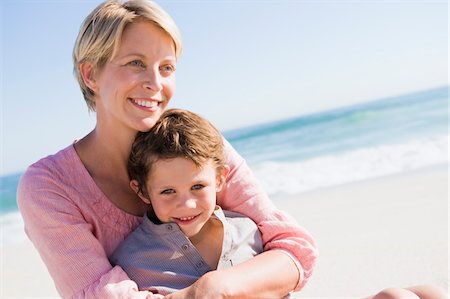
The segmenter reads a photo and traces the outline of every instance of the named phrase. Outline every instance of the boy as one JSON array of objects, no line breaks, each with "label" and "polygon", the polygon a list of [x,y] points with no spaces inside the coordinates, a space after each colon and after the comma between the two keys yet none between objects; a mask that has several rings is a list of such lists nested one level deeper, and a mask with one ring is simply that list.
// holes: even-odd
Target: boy
[{"label": "boy", "polygon": [[[130,185],[143,201],[152,206],[144,218],[143,223],[121,243],[110,258],[113,265],[120,265],[141,290],[146,289],[158,294],[151,298],[160,298],[164,295],[189,286],[201,276],[209,271],[231,266],[249,259],[262,251],[262,243],[260,234],[255,224],[249,218],[233,212],[223,211],[216,204],[216,193],[222,189],[229,168],[224,164],[222,137],[216,128],[206,120],[191,112],[178,109],[172,109],[166,111],[150,131],[139,133],[133,144],[128,163],[128,170],[131,180]],[[448,298],[443,291],[435,287],[426,285],[407,288],[388,288],[369,298],[374,299],[414,298],[433,299]]]},{"label": "boy", "polygon": [[110,258],[113,265],[120,265],[141,290],[148,289],[154,293],[167,294],[189,286],[208,271],[232,266],[249,259],[263,251],[261,236],[255,223],[245,216],[232,212],[222,210],[216,203],[216,193],[221,190],[228,172],[228,167],[224,164],[222,136],[216,128],[206,120],[188,110],[170,109],[165,112],[149,132],[142,132],[138,134],[133,144],[128,163],[128,170],[131,181],[130,185],[143,201],[152,206],[141,225],[122,242]]}]

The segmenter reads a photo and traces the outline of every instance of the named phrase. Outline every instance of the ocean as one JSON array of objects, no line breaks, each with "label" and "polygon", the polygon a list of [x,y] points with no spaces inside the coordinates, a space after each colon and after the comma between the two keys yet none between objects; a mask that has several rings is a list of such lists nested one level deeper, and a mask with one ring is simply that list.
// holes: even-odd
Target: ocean
[{"label": "ocean", "polygon": [[[439,164],[448,163],[449,149],[448,86],[369,102],[361,104],[283,120],[223,132],[224,136],[246,160],[263,187],[274,201],[285,200],[291,195],[343,184],[405,172]],[[17,208],[15,196],[17,186],[21,173],[1,177],[0,192],[0,225],[2,229],[3,245],[24,239],[23,223]]]}]

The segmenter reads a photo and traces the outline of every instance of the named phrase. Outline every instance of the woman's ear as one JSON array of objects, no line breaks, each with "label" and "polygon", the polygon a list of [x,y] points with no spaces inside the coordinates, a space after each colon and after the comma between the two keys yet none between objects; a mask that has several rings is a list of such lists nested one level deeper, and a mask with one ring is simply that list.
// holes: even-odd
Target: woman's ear
[{"label": "woman's ear", "polygon": [[98,90],[95,77],[95,69],[94,65],[90,62],[84,62],[79,65],[79,72],[85,85],[95,93],[98,91]]},{"label": "woman's ear", "polygon": [[136,179],[135,181],[134,179],[130,181],[130,186],[137,195],[139,196],[141,200],[148,204],[151,204],[151,202],[149,198],[145,197],[142,191],[139,187],[139,184]]},{"label": "woman's ear", "polygon": [[216,185],[216,192],[220,192],[222,190],[223,186],[230,171],[230,169],[228,165],[224,165],[220,172],[217,176]]}]

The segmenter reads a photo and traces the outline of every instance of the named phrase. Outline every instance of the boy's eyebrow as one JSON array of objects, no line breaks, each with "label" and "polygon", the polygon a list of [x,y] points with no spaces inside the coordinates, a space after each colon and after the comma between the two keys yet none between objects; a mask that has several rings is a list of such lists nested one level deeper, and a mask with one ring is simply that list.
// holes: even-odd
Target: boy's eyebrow
[{"label": "boy's eyebrow", "polygon": [[175,188],[171,185],[156,185],[158,186],[151,188],[154,189],[159,190],[166,189],[171,188],[169,189],[173,189]]},{"label": "boy's eyebrow", "polygon": [[[193,179],[192,184],[197,184],[201,183],[205,185],[209,183],[210,181],[210,179],[208,178],[199,178],[194,180]],[[216,178],[215,176],[214,181]]]}]

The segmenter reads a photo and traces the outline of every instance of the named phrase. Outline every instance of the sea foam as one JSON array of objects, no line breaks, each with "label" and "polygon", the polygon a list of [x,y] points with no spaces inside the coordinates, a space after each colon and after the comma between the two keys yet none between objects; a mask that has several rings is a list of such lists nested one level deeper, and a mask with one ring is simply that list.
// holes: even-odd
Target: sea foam
[{"label": "sea foam", "polygon": [[281,195],[294,194],[332,186],[395,174],[437,164],[448,163],[448,135],[440,135],[399,144],[386,144],[373,147],[361,148],[337,154],[332,154],[301,161],[265,161],[251,166],[256,176],[270,196],[277,197]]},{"label": "sea foam", "polygon": [[8,244],[13,244],[21,242],[26,239],[26,235],[24,231],[24,225],[22,217],[19,212],[12,212],[5,214],[0,215],[1,238],[0,242],[1,241],[0,245],[2,246]]}]

